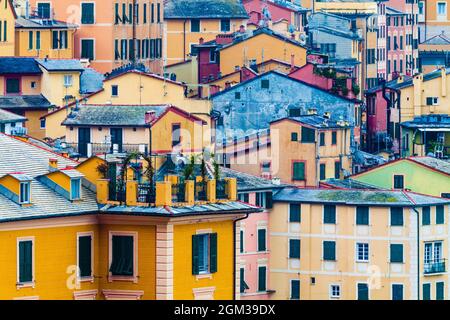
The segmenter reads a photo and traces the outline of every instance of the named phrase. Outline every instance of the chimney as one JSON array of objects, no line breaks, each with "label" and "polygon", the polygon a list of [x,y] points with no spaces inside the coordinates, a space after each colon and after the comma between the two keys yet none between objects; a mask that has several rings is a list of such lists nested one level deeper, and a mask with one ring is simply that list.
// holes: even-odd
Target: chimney
[{"label": "chimney", "polygon": [[311,109],[308,109],[307,114],[310,115],[317,115],[317,109],[313,108],[309,108]]},{"label": "chimney", "polygon": [[280,185],[281,183],[281,182],[280,178],[276,177],[273,177],[272,180],[272,184],[276,185]]},{"label": "chimney", "polygon": [[413,80],[414,98],[413,102],[414,108],[414,116],[419,116],[421,115],[422,95],[422,86],[423,76],[422,74],[418,74],[414,76]]},{"label": "chimney", "polygon": [[240,33],[245,33],[245,26],[244,25],[240,25],[239,30]]},{"label": "chimney", "polygon": [[202,37],[200,38],[199,39],[199,44],[203,44],[204,42],[204,38]]},{"label": "chimney", "polygon": [[323,115],[324,118],[329,119],[330,119],[331,113],[329,112],[325,112]]},{"label": "chimney", "polygon": [[57,164],[58,166],[58,159],[56,158],[50,158],[49,161],[49,170],[50,172],[57,171],[58,169]]},{"label": "chimney", "polygon": [[293,32],[291,35],[291,39],[294,40],[295,40],[295,35]]},{"label": "chimney", "polygon": [[156,115],[155,111],[147,111],[145,114],[145,123],[148,125],[152,124],[152,122],[156,119]]}]

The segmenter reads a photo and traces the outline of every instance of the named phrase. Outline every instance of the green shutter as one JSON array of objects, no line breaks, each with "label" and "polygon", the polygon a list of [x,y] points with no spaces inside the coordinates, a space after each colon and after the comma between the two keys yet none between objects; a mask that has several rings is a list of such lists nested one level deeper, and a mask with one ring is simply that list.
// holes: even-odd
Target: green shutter
[{"label": "green shutter", "polygon": [[324,241],[323,244],[323,259],[326,260],[335,261],[336,259],[336,245],[334,241]]},{"label": "green shutter", "polygon": [[266,291],[266,267],[259,267],[258,270],[258,291]]},{"label": "green shutter", "polygon": [[335,167],[335,179],[340,179],[340,174],[341,164],[339,160],[337,163],[336,161],[334,165]]},{"label": "green shutter", "polygon": [[289,211],[289,222],[301,222],[301,205],[299,204],[290,204]]},{"label": "green shutter", "polygon": [[52,31],[52,49],[58,49],[59,46],[58,31]]},{"label": "green shutter", "polygon": [[30,282],[33,280],[32,277],[32,241],[23,241],[19,242],[19,282],[22,283]]},{"label": "green shutter", "polygon": [[214,273],[217,272],[217,233],[214,233],[210,234],[210,273]]},{"label": "green shutter", "polygon": [[442,205],[438,205],[440,206],[436,206],[436,224],[444,224],[444,206]]},{"label": "green shutter", "polygon": [[33,49],[33,31],[29,31],[29,45],[28,49],[31,50]]},{"label": "green shutter", "polygon": [[300,281],[298,280],[291,280],[291,299],[300,299]]},{"label": "green shutter", "polygon": [[305,180],[305,163],[303,162],[294,162],[293,165],[293,180]]},{"label": "green shutter", "polygon": [[243,237],[244,239],[244,234],[243,230],[240,230],[240,253],[243,253],[244,251],[244,242],[243,239],[244,241]]},{"label": "green shutter", "polygon": [[367,284],[363,283],[358,283],[357,287],[358,289],[358,300],[369,300],[369,296],[368,293],[369,289]]},{"label": "green shutter", "polygon": [[198,275],[199,273],[199,235],[192,235],[192,274],[194,275]]},{"label": "green shutter", "polygon": [[401,207],[391,207],[390,211],[391,219],[391,226],[403,226],[403,208]]},{"label": "green shutter", "polygon": [[401,244],[391,244],[390,247],[390,262],[393,263],[402,263],[403,261],[403,245]]},{"label": "green shutter", "polygon": [[268,209],[274,208],[273,207],[273,202],[272,191],[268,191],[270,192],[266,192],[266,206],[264,206]]},{"label": "green shutter", "polygon": [[324,205],[324,223],[329,224],[335,224],[336,222],[336,206],[334,205]]},{"label": "green shutter", "polygon": [[315,130],[310,128],[305,127],[301,127],[301,142],[306,143],[314,143],[315,141]]},{"label": "green shutter", "polygon": [[91,253],[92,244],[91,241],[91,236],[82,236],[78,238],[80,239],[78,244],[79,248],[78,256],[79,262],[78,260],[78,265],[80,269],[80,277],[88,277],[92,275],[91,264],[92,266]]},{"label": "green shutter", "polygon": [[430,225],[430,207],[423,207],[422,210],[422,225]]},{"label": "green shutter", "polygon": [[444,282],[436,282],[436,300],[444,300],[445,295],[444,294]]},{"label": "green shutter", "polygon": [[322,163],[321,165],[320,163],[320,180],[325,180],[326,178],[326,164]]},{"label": "green shutter", "polygon": [[403,300],[403,285],[399,284],[393,284],[392,287],[392,300]]},{"label": "green shutter", "polygon": [[363,206],[357,206],[356,211],[357,209],[357,213],[356,224],[359,225],[368,225],[369,223],[369,207]]},{"label": "green shutter", "polygon": [[298,239],[290,239],[289,242],[289,258],[293,258],[298,259],[300,258],[300,240]]},{"label": "green shutter", "polygon": [[266,251],[266,229],[258,229],[258,251]]},{"label": "green shutter", "polygon": [[431,285],[428,283],[424,284],[423,285],[423,300],[431,300]]}]

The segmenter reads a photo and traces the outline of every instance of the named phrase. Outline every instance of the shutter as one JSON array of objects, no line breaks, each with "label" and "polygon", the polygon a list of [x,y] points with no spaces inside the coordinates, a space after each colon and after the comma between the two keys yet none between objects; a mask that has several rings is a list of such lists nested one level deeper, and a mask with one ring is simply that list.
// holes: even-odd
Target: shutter
[{"label": "shutter", "polygon": [[296,239],[291,239],[289,243],[289,258],[293,258],[298,259],[300,258],[300,240]]},{"label": "shutter", "polygon": [[266,229],[258,229],[258,251],[266,251]]},{"label": "shutter", "polygon": [[403,208],[401,207],[391,207],[390,211],[391,213],[391,226],[403,226]]},{"label": "shutter", "polygon": [[424,284],[423,285],[423,300],[431,300],[431,285],[428,283]]},{"label": "shutter", "polygon": [[210,273],[214,273],[217,272],[217,233],[214,233],[210,234]]},{"label": "shutter", "polygon": [[272,191],[268,191],[270,192],[266,192],[266,208],[269,209],[273,208],[273,202]]},{"label": "shutter", "polygon": [[298,280],[291,280],[291,299],[299,299],[300,297],[300,281]]},{"label": "shutter", "polygon": [[266,267],[259,267],[258,270],[258,291],[266,291]]},{"label": "shutter", "polygon": [[393,263],[402,263],[403,261],[403,245],[401,244],[392,244],[390,245],[391,253],[390,262]]},{"label": "shutter", "polygon": [[324,208],[324,223],[333,224],[337,223],[336,222],[336,209],[335,205],[325,205]]},{"label": "shutter", "polygon": [[329,260],[333,261],[336,260],[335,249],[335,242],[333,241],[324,241],[323,246],[324,246],[323,251],[323,259],[325,260]]},{"label": "shutter", "polygon": [[360,283],[356,286],[358,286],[358,300],[369,300],[368,297],[368,285],[364,283]]},{"label": "shutter", "polygon": [[444,300],[444,282],[436,282],[436,300]]},{"label": "shutter", "polygon": [[432,97],[427,97],[426,100],[426,104],[428,105],[432,105],[433,99]]},{"label": "shutter", "polygon": [[32,241],[23,241],[19,243],[19,282],[24,283],[33,281],[32,276]]},{"label": "shutter", "polygon": [[305,163],[303,162],[294,162],[293,167],[293,180],[304,180],[305,175],[304,172],[305,171],[304,169]]},{"label": "shutter", "polygon": [[320,180],[325,180],[326,178],[326,165],[324,164],[320,164]]},{"label": "shutter", "polygon": [[422,210],[422,225],[430,225],[430,207],[423,207]]},{"label": "shutter", "polygon": [[123,273],[126,275],[133,275],[134,271],[134,261],[133,257],[134,253],[134,244],[133,246],[134,238],[131,236],[125,236],[127,237],[122,237],[123,239],[122,243],[123,243],[124,264]]},{"label": "shutter", "polygon": [[110,272],[114,275],[120,274],[119,265],[121,255],[121,246],[120,248],[121,241],[120,237],[116,236],[112,236],[112,259],[110,268]]},{"label": "shutter", "polygon": [[79,237],[79,249],[78,256],[79,260],[78,265],[80,269],[80,276],[83,277],[87,277],[92,275],[91,264],[91,240],[92,242],[91,236],[81,236],[83,237]]},{"label": "shutter", "polygon": [[436,206],[436,224],[444,224],[444,206],[442,205],[438,205],[440,206]]},{"label": "shutter", "polygon": [[393,285],[392,286],[392,300],[403,300],[403,285],[395,284]]},{"label": "shutter", "polygon": [[356,220],[357,225],[368,225],[369,223],[369,216],[368,218],[369,212],[369,207],[359,206],[357,208],[357,222]]},{"label": "shutter", "polygon": [[300,204],[290,204],[289,213],[290,213],[289,220],[291,222],[301,222],[301,208]]},{"label": "shutter", "polygon": [[199,274],[199,236],[197,235],[192,235],[192,274],[197,275]]},{"label": "shutter", "polygon": [[[54,49],[58,49],[59,45],[58,44],[58,31],[53,31],[52,34],[52,48]],[[83,54],[82,52],[82,56],[83,58]]]},{"label": "shutter", "polygon": [[244,237],[244,233],[241,229],[240,232],[240,253],[243,253],[244,251],[244,243],[243,239]]}]

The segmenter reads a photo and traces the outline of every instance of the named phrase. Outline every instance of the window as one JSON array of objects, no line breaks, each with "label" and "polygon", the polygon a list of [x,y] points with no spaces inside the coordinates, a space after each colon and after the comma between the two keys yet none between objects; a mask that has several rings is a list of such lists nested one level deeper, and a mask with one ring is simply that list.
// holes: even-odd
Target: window
[{"label": "window", "polygon": [[246,203],[249,203],[249,194],[247,193],[242,193],[238,195],[240,201],[242,201]]},{"label": "window", "polygon": [[111,88],[111,94],[113,97],[117,97],[119,94],[119,89],[118,85],[112,85]]},{"label": "window", "polygon": [[92,277],[92,235],[82,235],[78,237],[78,259],[79,277],[81,278],[88,277]]},{"label": "window", "polygon": [[71,200],[77,200],[81,198],[81,179],[77,178],[79,179],[71,179]]},{"label": "window", "polygon": [[147,3],[144,3],[143,6],[143,23],[146,24],[147,22]]},{"label": "window", "polygon": [[359,225],[369,225],[369,207],[365,206],[357,206],[356,209],[356,224]]},{"label": "window", "polygon": [[191,19],[191,32],[200,32],[200,20],[198,19]]},{"label": "window", "polygon": [[403,285],[401,284],[392,284],[392,300],[403,300]]},{"label": "window", "polygon": [[230,19],[221,19],[220,25],[221,27],[221,32],[229,32],[230,30]]},{"label": "window", "polygon": [[444,282],[436,282],[436,300],[444,300],[445,295],[444,292]]},{"label": "window", "polygon": [[330,288],[330,297],[333,298],[340,298],[341,292],[341,290],[340,285],[331,285]]},{"label": "window", "polygon": [[112,275],[123,276],[133,276],[134,272],[134,236],[112,235],[112,255],[111,260],[110,271]]},{"label": "window", "polygon": [[445,2],[438,2],[437,5],[437,10],[438,20],[442,19],[447,17],[447,3]]},{"label": "window", "polygon": [[29,182],[21,182],[20,185],[20,194],[19,203],[22,204],[29,204],[30,202],[30,189],[31,183]]},{"label": "window", "polygon": [[94,24],[94,3],[81,3],[81,24]]},{"label": "window", "polygon": [[[268,195],[269,193],[263,192],[258,192],[256,193],[255,194],[255,205],[260,207],[267,208],[268,208]],[[271,197],[271,192],[270,192],[270,196],[269,197]]]},{"label": "window", "polygon": [[28,283],[33,282],[33,253],[33,240],[19,240],[18,243],[18,281],[20,284],[24,284]]},{"label": "window", "polygon": [[46,119],[44,118],[42,119],[40,119],[40,129],[45,129],[46,127]]},{"label": "window", "polygon": [[305,180],[305,163],[303,162],[294,162],[293,165],[293,174],[292,179],[298,181]]},{"label": "window", "polygon": [[71,87],[73,84],[73,79],[72,75],[64,75],[64,87]]},{"label": "window", "polygon": [[41,48],[41,33],[40,31],[36,31],[36,50],[40,50]]},{"label": "window", "polygon": [[357,286],[357,300],[369,300],[369,288],[367,283],[358,283]]},{"label": "window", "polygon": [[335,224],[336,222],[336,206],[334,205],[324,205],[324,209],[323,222],[325,224]]},{"label": "window", "polygon": [[422,286],[423,301],[424,300],[431,300],[431,287],[430,283],[424,283]]},{"label": "window", "polygon": [[298,133],[296,132],[291,132],[291,141],[298,141]]},{"label": "window", "polygon": [[258,269],[258,291],[266,291],[266,270],[267,270],[266,266],[259,266]]},{"label": "window", "polygon": [[290,289],[290,299],[295,300],[301,299],[300,298],[300,280],[291,280]]},{"label": "window", "polygon": [[332,145],[336,145],[337,143],[337,133],[336,131],[332,131]]},{"label": "window", "polygon": [[94,60],[94,40],[92,39],[82,39],[81,42],[81,58],[85,59]]},{"label": "window", "polygon": [[367,64],[374,64],[375,62],[375,49],[367,49]]},{"label": "window", "polygon": [[241,229],[240,232],[240,253],[243,253],[244,251],[244,230]]},{"label": "window", "polygon": [[391,207],[390,210],[390,225],[393,226],[403,226],[403,208],[401,207]]},{"label": "window", "polygon": [[262,229],[262,228],[257,230],[258,240],[257,238],[258,247],[258,251],[260,252],[262,252],[266,251],[266,229]]},{"label": "window", "polygon": [[241,99],[241,93],[239,92],[235,92],[235,99],[237,100]]},{"label": "window", "polygon": [[438,105],[439,103],[438,97],[427,97],[426,100],[426,104],[429,106],[434,105]]},{"label": "window", "polygon": [[290,204],[289,207],[289,222],[295,222],[300,223],[301,221],[301,205],[299,204]]},{"label": "window", "polygon": [[50,9],[50,3],[39,3],[37,4],[38,10],[38,14],[39,18],[44,19],[49,19],[51,18]]},{"label": "window", "polygon": [[289,242],[289,258],[296,259],[300,259],[300,240],[298,239],[290,239]]},{"label": "window", "polygon": [[157,23],[160,23],[161,21],[161,16],[160,3],[157,3]]},{"label": "window", "polygon": [[179,124],[172,124],[172,147],[179,145],[181,142],[181,125]]},{"label": "window", "polygon": [[121,42],[121,56],[122,60],[126,60],[128,56],[128,41],[126,39],[122,39]]},{"label": "window", "polygon": [[430,225],[430,207],[423,207],[422,210],[422,225]]},{"label": "window", "polygon": [[450,199],[450,193],[441,193],[441,197],[443,198]]},{"label": "window", "polygon": [[320,146],[325,146],[325,134],[326,133],[322,132],[320,134]]},{"label": "window", "polygon": [[393,188],[396,189],[404,189],[404,176],[402,175],[394,175],[393,180],[394,178],[394,184]]},{"label": "window", "polygon": [[305,127],[301,127],[301,142],[304,143],[314,143],[315,141],[315,130],[310,128]]},{"label": "window", "polygon": [[33,37],[33,33],[34,35],[33,31],[29,31],[28,44],[28,50],[32,50],[33,48],[33,42],[34,44]]},{"label": "window", "polygon": [[212,233],[208,234],[200,234],[192,236],[192,256],[193,254],[192,263],[192,273],[195,275],[209,273],[213,273],[217,272],[217,233]]},{"label": "window", "polygon": [[328,261],[335,261],[336,259],[336,245],[335,241],[324,241],[323,244],[323,260]]},{"label": "window", "polygon": [[442,241],[435,241],[433,242],[426,242],[424,245],[424,273],[427,274],[436,273],[445,271],[445,267],[442,260]]},{"label": "window", "polygon": [[438,224],[444,224],[444,206],[442,205],[437,205],[435,211],[436,209],[436,214],[435,223]]},{"label": "window", "polygon": [[261,88],[264,89],[269,89],[270,85],[270,83],[268,79],[265,79],[261,80]]},{"label": "window", "polygon": [[6,81],[6,94],[19,94],[20,92],[20,79],[18,78],[7,78]]},{"label": "window", "polygon": [[403,263],[403,244],[391,244],[390,247],[390,262],[393,263]]},{"label": "window", "polygon": [[320,180],[325,180],[326,178],[326,165],[325,163],[321,163],[320,166]]},{"label": "window", "polygon": [[240,293],[242,293],[246,292],[244,291],[249,289],[249,287],[245,281],[245,268],[240,268]]},{"label": "window", "polygon": [[357,243],[356,246],[356,261],[359,262],[368,262],[369,260],[369,244],[367,243]]},{"label": "window", "polygon": [[215,49],[211,49],[209,53],[210,53],[209,56],[210,63],[215,63],[216,61],[216,53]]}]

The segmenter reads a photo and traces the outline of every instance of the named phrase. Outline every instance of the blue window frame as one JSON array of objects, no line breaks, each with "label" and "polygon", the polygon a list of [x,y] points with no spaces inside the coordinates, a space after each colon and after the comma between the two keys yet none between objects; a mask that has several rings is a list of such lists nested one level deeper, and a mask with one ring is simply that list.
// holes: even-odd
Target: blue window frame
[{"label": "blue window frame", "polygon": [[71,200],[76,200],[81,198],[81,179],[77,178],[79,179],[71,179]]}]

